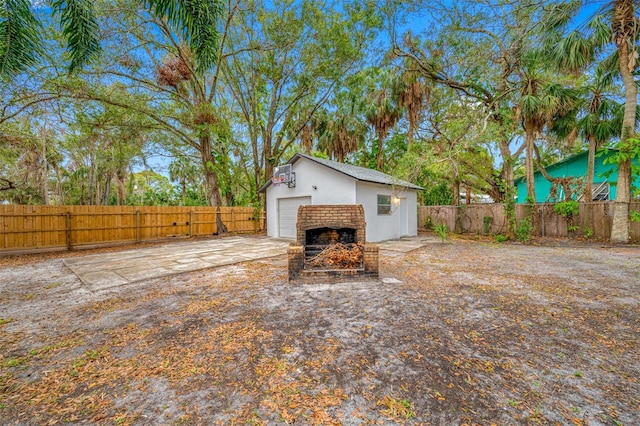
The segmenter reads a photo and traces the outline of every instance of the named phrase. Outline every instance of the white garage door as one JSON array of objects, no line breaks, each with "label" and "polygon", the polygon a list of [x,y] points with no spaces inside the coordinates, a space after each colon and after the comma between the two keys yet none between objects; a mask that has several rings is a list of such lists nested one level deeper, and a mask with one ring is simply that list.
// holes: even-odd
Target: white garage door
[{"label": "white garage door", "polygon": [[307,205],[311,204],[311,197],[294,197],[290,198],[286,198],[278,199],[278,213],[279,233],[279,237],[295,239],[296,237],[296,227],[298,207],[301,205]]}]

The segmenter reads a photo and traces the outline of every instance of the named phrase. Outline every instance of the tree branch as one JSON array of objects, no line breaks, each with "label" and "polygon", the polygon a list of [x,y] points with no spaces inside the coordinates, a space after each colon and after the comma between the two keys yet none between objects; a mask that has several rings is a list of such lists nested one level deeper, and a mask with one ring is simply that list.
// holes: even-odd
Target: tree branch
[{"label": "tree branch", "polygon": [[15,189],[17,188],[13,182],[5,178],[1,178],[0,176],[0,182],[2,182],[2,184],[0,186],[0,191],[6,191],[10,190]]}]

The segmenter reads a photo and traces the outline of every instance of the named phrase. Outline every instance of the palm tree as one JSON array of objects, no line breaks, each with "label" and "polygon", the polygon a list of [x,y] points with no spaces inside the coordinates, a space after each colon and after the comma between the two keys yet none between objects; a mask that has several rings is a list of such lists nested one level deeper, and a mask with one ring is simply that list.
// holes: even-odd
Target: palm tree
[{"label": "palm tree", "polygon": [[339,111],[330,118],[325,117],[326,121],[320,126],[321,131],[318,135],[318,148],[326,152],[332,158],[339,162],[344,162],[345,158],[348,154],[356,151],[364,142],[366,135],[366,126],[360,122],[352,115]]},{"label": "palm tree", "polygon": [[613,87],[613,77],[611,73],[604,71],[601,67],[597,67],[586,83],[581,86],[578,90],[580,98],[576,107],[575,114],[558,121],[554,125],[552,131],[558,138],[566,140],[571,144],[579,137],[587,143],[588,151],[587,171],[583,188],[582,199],[588,202],[592,200],[596,151],[601,148],[612,139],[620,128],[622,120],[623,105],[615,100],[612,95]]},{"label": "palm tree", "polygon": [[374,69],[369,77],[369,84],[371,88],[368,98],[369,102],[365,112],[366,118],[375,131],[377,138],[376,170],[382,170],[384,161],[384,143],[390,130],[393,129],[400,118],[400,108],[394,98],[393,87],[398,85],[395,83],[396,75],[388,69],[376,70]]},{"label": "palm tree", "polygon": [[587,179],[584,190],[584,199],[592,202],[594,171],[596,151],[612,138],[620,127],[622,106],[607,96],[607,90],[611,88],[612,80],[610,74],[604,73],[598,68],[590,82],[583,89],[586,95],[583,100],[586,105],[586,113],[577,123],[577,129],[588,143],[589,150],[588,157]]},{"label": "palm tree", "polygon": [[554,120],[570,114],[577,104],[577,95],[575,91],[555,81],[552,75],[543,71],[544,57],[538,52],[530,52],[523,57],[523,67],[520,72],[520,95],[517,103],[516,110],[520,115],[525,134],[525,175],[527,183],[527,198],[535,201],[534,172],[534,156],[536,139],[545,127],[552,128]]},{"label": "palm tree", "polygon": [[636,45],[640,31],[640,21],[635,13],[640,4],[640,0],[613,0],[601,1],[601,7],[590,22],[582,23],[568,33],[567,28],[574,23],[570,22],[585,8],[586,2],[575,0],[564,3],[560,3],[550,9],[550,15],[554,17],[548,21],[550,37],[548,43],[552,46],[551,55],[557,65],[561,68],[577,72],[600,60],[602,52],[606,52],[613,42],[614,47],[607,58],[601,61],[602,66],[619,74],[623,82],[625,93],[625,101],[623,119],[621,124],[618,163],[618,178],[611,236],[611,242],[620,243],[628,243],[629,235],[629,205],[631,197],[631,160],[633,153],[639,142],[635,137],[638,88],[633,75],[638,66],[638,53]]},{"label": "palm tree", "polygon": [[191,159],[184,156],[180,156],[169,164],[169,177],[171,181],[179,181],[181,189],[182,203],[181,205],[186,205],[187,184],[197,179],[195,179],[201,172],[197,165]]},{"label": "palm tree", "polygon": [[[184,38],[193,52],[200,71],[210,68],[218,59],[218,46],[219,36],[217,24],[224,10],[224,1],[218,0],[139,0],[154,15],[166,19]],[[0,0],[0,78],[5,78],[16,74],[35,62],[42,49],[42,41],[41,26],[37,20],[28,0]],[[69,69],[73,71],[81,67],[100,54],[98,23],[96,17],[93,0],[54,0],[51,4],[54,14],[59,16],[63,34],[67,40],[71,59]]]},{"label": "palm tree", "polygon": [[422,80],[417,72],[410,69],[406,68],[401,77],[395,80],[395,87],[393,87],[398,105],[406,111],[408,124],[407,141],[407,152],[411,149],[414,138],[415,129],[429,99],[430,95],[430,89]]}]

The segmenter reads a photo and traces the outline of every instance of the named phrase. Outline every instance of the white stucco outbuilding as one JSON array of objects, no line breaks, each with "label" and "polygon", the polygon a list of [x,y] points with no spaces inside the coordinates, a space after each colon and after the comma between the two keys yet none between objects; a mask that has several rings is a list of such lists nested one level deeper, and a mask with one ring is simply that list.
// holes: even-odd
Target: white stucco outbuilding
[{"label": "white stucco outbuilding", "polygon": [[296,235],[297,210],[300,205],[362,204],[365,212],[366,230],[366,238],[369,243],[417,235],[417,191],[423,188],[378,171],[301,154],[295,154],[284,166],[290,168],[291,176],[295,183],[287,183],[274,184],[271,180],[261,187],[260,191],[266,191],[267,236],[294,239]]}]

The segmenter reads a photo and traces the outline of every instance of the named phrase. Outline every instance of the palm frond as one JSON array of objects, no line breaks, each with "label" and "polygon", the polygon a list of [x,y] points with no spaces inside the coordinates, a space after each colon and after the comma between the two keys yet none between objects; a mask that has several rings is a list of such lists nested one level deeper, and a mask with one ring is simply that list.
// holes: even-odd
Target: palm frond
[{"label": "palm frond", "polygon": [[551,29],[563,28],[570,23],[571,20],[575,17],[581,6],[581,2],[577,0],[571,0],[571,1],[552,3],[545,12],[545,17],[543,24],[546,30]]},{"label": "palm frond", "polygon": [[10,77],[35,62],[37,55],[42,49],[41,36],[41,24],[36,20],[28,0],[1,0],[0,5],[0,77]]},{"label": "palm frond", "polygon": [[618,57],[619,53],[617,49],[611,52],[611,54],[601,61],[598,66],[604,71],[602,72],[610,73],[614,75],[619,75],[619,61]]},{"label": "palm frond", "polygon": [[145,0],[144,4],[149,7],[156,16],[164,18],[185,38],[195,56],[198,71],[203,71],[213,66],[218,61],[219,41],[220,36],[218,29],[219,21],[224,11],[224,0]]},{"label": "palm frond", "polygon": [[71,72],[81,67],[89,62],[100,54],[99,33],[99,29],[92,0],[56,0],[52,2],[53,14],[59,14],[64,36],[67,38],[71,62],[69,68]]},{"label": "palm frond", "polygon": [[585,38],[577,31],[573,31],[557,43],[551,51],[552,61],[562,69],[566,69],[576,72],[586,67],[593,61],[595,52],[594,46],[589,40]]},{"label": "palm frond", "polygon": [[601,14],[597,14],[589,23],[589,39],[592,44],[596,46],[601,47],[611,42],[612,38],[612,34],[611,23],[610,19],[607,15]]}]

